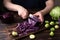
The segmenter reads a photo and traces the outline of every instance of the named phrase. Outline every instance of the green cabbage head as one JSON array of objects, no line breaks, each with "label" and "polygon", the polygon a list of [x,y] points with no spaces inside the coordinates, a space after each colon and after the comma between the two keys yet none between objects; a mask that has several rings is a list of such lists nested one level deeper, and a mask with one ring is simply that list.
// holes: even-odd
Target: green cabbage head
[{"label": "green cabbage head", "polygon": [[55,20],[58,20],[60,16],[60,6],[58,6],[54,7],[50,12],[50,16]]}]

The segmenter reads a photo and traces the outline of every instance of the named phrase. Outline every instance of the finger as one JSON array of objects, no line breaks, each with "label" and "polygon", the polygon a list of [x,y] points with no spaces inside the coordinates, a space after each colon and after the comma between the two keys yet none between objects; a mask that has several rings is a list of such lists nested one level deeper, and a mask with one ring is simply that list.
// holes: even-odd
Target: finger
[{"label": "finger", "polygon": [[39,15],[36,13],[32,15],[37,16]]},{"label": "finger", "polygon": [[26,16],[22,16],[24,15],[20,16],[24,19],[26,19]]},{"label": "finger", "polygon": [[20,17],[24,19],[24,17],[20,14],[18,14]]},{"label": "finger", "polygon": [[26,14],[22,15],[22,18],[25,19],[28,17],[28,13],[24,13]]},{"label": "finger", "polygon": [[42,23],[44,20],[42,15],[40,15],[39,18]]}]

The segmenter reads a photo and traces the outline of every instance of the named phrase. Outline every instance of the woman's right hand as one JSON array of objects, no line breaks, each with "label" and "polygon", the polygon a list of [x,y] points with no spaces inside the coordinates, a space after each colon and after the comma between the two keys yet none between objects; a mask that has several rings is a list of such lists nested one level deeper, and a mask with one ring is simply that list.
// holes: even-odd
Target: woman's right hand
[{"label": "woman's right hand", "polygon": [[26,9],[22,7],[18,10],[18,15],[20,16],[24,19],[26,19],[28,17],[28,13],[27,9]]},{"label": "woman's right hand", "polygon": [[5,7],[9,10],[14,11],[18,11],[18,15],[22,17],[23,19],[27,18],[28,14],[28,11],[23,7],[19,5],[15,4],[12,3],[11,0],[4,0],[3,3]]}]

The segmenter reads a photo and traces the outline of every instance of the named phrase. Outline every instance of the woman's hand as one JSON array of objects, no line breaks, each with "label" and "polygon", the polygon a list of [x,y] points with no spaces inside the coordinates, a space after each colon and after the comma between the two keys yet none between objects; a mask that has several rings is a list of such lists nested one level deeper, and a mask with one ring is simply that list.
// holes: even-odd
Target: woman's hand
[{"label": "woman's hand", "polygon": [[18,11],[18,15],[22,17],[23,19],[27,18],[28,12],[25,8],[20,5],[14,4],[10,1],[12,0],[4,0],[3,3],[5,7],[9,10],[14,11]]},{"label": "woman's hand", "polygon": [[22,17],[24,19],[26,19],[28,16],[28,12],[25,8],[21,7],[18,11],[18,15]]},{"label": "woman's hand", "polygon": [[42,23],[44,21],[43,17],[42,12],[37,12],[34,14],[33,15],[38,17],[38,18]]}]

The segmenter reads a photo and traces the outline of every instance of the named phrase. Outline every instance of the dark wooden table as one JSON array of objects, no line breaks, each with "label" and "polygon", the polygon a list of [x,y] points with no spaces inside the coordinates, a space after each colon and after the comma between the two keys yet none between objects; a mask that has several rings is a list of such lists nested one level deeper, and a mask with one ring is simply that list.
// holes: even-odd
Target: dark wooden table
[{"label": "dark wooden table", "polygon": [[[56,30],[55,33],[54,37],[51,37],[49,36],[50,30],[44,29],[44,30],[39,32],[35,34],[36,36],[37,37],[33,40],[60,40],[60,28]],[[7,29],[9,29],[13,26],[15,26],[15,23],[8,25],[10,24],[5,24],[0,21],[0,40],[13,40],[15,39],[11,39],[8,34],[9,34],[7,31]],[[44,15],[45,20],[47,20],[51,21],[51,16],[50,18],[49,14],[45,16]],[[30,36],[27,36],[25,37],[18,40],[32,40],[28,37]],[[42,30],[44,27],[43,25],[43,27]],[[43,22],[43,24],[44,24],[44,23]]]}]

